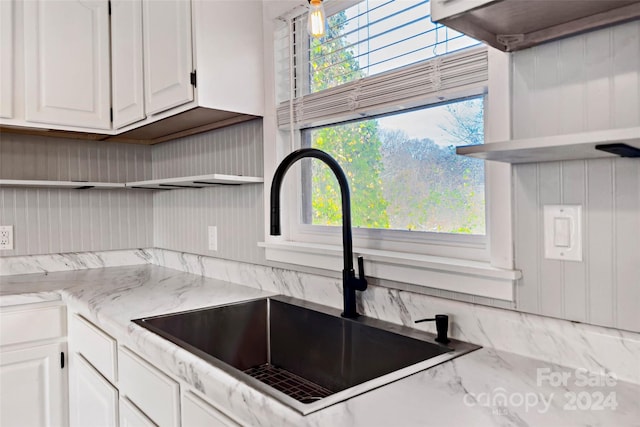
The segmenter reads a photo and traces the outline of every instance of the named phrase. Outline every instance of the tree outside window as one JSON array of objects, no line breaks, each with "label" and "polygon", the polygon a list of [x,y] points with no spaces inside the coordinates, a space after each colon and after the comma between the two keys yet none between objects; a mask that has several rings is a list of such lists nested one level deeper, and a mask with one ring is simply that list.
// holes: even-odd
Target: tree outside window
[{"label": "tree outside window", "polygon": [[[485,235],[484,166],[482,161],[455,155],[455,145],[483,144],[484,138],[483,98],[472,98],[438,106],[386,116],[310,129],[303,131],[305,145],[320,149],[329,153],[341,164],[349,181],[352,199],[352,220],[355,227]],[[347,20],[344,11],[329,18],[328,44],[316,39],[311,40],[309,59],[311,92],[333,87],[364,75],[346,39],[340,36]],[[304,222],[316,225],[341,225],[340,191],[337,182],[329,169],[319,162],[312,162],[311,171],[306,173],[306,189],[311,195],[303,209]]]}]

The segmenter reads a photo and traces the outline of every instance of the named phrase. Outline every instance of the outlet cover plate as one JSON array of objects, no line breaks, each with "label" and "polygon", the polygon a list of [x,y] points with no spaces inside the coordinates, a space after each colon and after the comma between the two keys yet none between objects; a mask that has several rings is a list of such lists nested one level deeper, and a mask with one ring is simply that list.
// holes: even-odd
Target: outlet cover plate
[{"label": "outlet cover plate", "polygon": [[13,241],[13,225],[7,225],[5,226],[0,226],[0,250],[14,250]]},{"label": "outlet cover plate", "polygon": [[217,246],[217,226],[208,226],[208,249],[211,251],[217,251],[218,247]]}]

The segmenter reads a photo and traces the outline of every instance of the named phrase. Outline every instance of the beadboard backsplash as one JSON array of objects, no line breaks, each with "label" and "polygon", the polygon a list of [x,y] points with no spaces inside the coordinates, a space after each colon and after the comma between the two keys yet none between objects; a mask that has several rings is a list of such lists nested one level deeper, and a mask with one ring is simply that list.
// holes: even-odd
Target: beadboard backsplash
[{"label": "beadboard backsplash", "polygon": [[116,182],[137,181],[151,178],[152,169],[151,160],[151,147],[144,145],[113,143],[36,136],[7,133],[1,133],[0,138],[0,179],[30,180],[93,181]]},{"label": "beadboard backsplash", "polygon": [[[640,331],[640,242],[640,160],[619,158],[583,161],[555,162],[514,166],[515,259],[517,268],[522,270],[523,278],[516,287],[516,306],[518,310],[578,321],[636,331]],[[640,20],[513,53],[513,134],[515,138],[529,138],[606,129],[640,126]],[[543,223],[542,208],[549,204],[578,204],[583,206],[583,262],[548,260],[544,258]]]},{"label": "beadboard backsplash", "polygon": [[[230,185],[199,189],[187,189],[171,191],[159,191],[154,193],[154,242],[156,247],[253,263],[264,264],[264,250],[257,247],[257,242],[264,240],[263,217],[263,184],[249,185]],[[179,176],[218,173],[263,177],[263,138],[262,120],[258,119],[229,127],[156,145],[152,148],[153,177],[158,179]],[[218,249],[213,251],[208,250],[208,235],[207,230],[209,226],[217,226]]]},{"label": "beadboard backsplash", "polygon": [[640,126],[640,21],[635,21],[512,53],[512,102],[513,138],[531,138],[599,130]]},{"label": "beadboard backsplash", "polygon": [[[111,250],[149,247],[153,245],[152,210],[152,193],[143,191],[16,188],[1,187],[0,192],[0,225],[14,225],[14,250],[0,250],[0,256],[30,255]],[[148,146],[53,138],[4,133],[0,137],[0,178],[5,179],[102,181],[109,182],[121,182],[151,179],[151,147]]]}]

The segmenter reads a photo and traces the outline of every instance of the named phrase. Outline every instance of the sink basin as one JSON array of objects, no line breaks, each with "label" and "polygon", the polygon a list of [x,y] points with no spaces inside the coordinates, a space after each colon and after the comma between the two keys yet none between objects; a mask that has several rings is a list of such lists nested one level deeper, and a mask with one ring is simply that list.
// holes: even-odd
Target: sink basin
[{"label": "sink basin", "polygon": [[434,341],[434,335],[362,316],[356,320],[341,318],[339,310],[283,296],[278,296],[221,306],[133,320],[139,325],[182,347],[251,386],[305,415],[477,349],[475,345],[454,340],[445,346]]}]

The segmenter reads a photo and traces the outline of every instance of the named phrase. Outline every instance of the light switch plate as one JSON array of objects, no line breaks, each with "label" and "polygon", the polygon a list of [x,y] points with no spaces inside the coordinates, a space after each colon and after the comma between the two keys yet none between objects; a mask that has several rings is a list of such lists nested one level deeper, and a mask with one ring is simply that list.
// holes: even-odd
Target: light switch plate
[{"label": "light switch plate", "polygon": [[582,238],[581,205],[544,205],[544,236],[545,258],[569,261],[582,261]]}]

